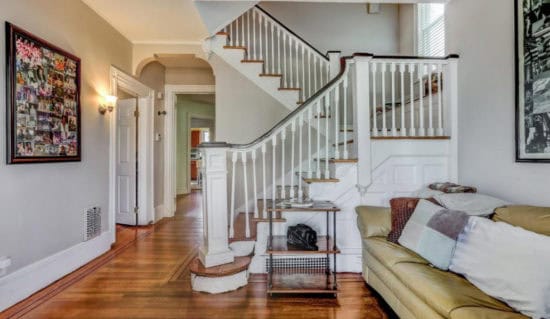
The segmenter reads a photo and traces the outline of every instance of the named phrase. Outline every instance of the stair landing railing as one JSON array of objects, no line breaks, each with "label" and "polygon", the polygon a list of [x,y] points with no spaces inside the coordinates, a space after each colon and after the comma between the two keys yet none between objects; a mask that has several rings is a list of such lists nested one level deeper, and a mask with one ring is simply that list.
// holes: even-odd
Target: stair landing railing
[{"label": "stair landing railing", "polygon": [[280,76],[282,89],[300,90],[300,101],[304,102],[312,96],[329,82],[331,78],[330,62],[328,58],[259,6],[254,6],[225,27],[222,31],[228,35],[228,46],[246,48],[247,61],[264,61],[264,76]]}]

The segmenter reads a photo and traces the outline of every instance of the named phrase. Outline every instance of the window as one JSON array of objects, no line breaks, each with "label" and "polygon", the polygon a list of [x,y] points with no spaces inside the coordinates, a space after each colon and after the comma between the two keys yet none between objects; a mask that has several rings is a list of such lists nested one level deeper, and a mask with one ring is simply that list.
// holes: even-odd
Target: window
[{"label": "window", "polygon": [[417,53],[421,56],[444,56],[445,52],[445,22],[444,20],[445,4],[418,4],[418,48]]}]

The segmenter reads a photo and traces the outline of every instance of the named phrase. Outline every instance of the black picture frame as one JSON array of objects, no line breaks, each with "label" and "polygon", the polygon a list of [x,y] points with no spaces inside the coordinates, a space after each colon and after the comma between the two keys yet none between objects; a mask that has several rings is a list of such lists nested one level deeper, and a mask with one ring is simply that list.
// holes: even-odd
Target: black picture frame
[{"label": "black picture frame", "polygon": [[516,111],[515,124],[516,134],[516,162],[531,163],[550,163],[550,36],[550,5],[541,0],[514,0],[515,24],[515,37]]},{"label": "black picture frame", "polygon": [[63,162],[72,162],[81,161],[81,106],[80,102],[81,84],[81,60],[74,55],[6,21],[5,25],[6,43],[6,76],[7,164]]}]

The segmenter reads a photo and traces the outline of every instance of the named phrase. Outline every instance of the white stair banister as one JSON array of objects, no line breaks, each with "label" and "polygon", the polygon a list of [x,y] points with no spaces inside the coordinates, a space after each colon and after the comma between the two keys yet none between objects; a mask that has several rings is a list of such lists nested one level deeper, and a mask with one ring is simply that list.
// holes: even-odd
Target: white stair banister
[{"label": "white stair banister", "polygon": [[396,65],[395,63],[391,63],[390,67],[391,75],[391,83],[392,81],[391,88],[392,108],[392,127],[391,131],[393,138],[397,136],[396,115],[396,94],[395,81]]},{"label": "white stair banister", "polygon": [[414,82],[415,64],[411,63],[409,64],[410,82],[410,125],[411,123],[410,132],[409,136],[416,136],[415,115],[415,109],[414,105],[415,101],[414,92]]},{"label": "white stair banister", "polygon": [[403,137],[407,136],[407,132],[405,114],[405,80],[406,66],[403,62],[399,64],[401,83],[400,81],[401,91],[400,105],[401,113],[401,136]]},{"label": "white stair banister", "polygon": [[203,177],[203,185],[204,189],[202,201],[203,227],[204,231],[203,242],[199,252],[199,259],[205,267],[210,267],[233,262],[235,257],[229,248],[227,200],[227,157],[229,145],[225,143],[204,143],[199,146],[203,161],[201,168]]}]

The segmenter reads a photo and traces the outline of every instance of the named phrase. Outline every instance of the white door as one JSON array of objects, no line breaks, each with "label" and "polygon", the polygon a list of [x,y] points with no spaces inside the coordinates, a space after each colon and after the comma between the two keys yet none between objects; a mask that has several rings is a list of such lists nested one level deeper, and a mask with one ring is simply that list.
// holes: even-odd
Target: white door
[{"label": "white door", "polygon": [[137,176],[136,172],[137,164],[137,158],[136,154],[137,146],[137,129],[135,113],[137,109],[137,99],[124,99],[117,102],[117,110],[116,165],[116,223],[128,225],[137,225]]}]

